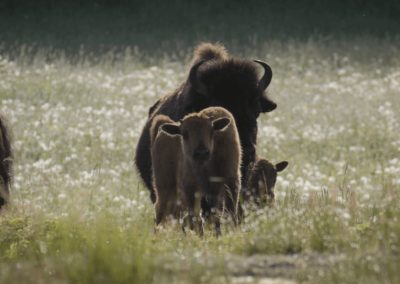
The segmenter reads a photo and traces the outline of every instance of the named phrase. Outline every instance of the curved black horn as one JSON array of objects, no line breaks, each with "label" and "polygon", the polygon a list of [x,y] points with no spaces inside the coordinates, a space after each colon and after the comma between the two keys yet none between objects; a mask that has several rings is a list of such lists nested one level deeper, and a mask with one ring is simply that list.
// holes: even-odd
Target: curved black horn
[{"label": "curved black horn", "polygon": [[265,90],[269,85],[272,79],[272,70],[270,66],[266,63],[260,60],[252,60],[255,62],[261,65],[264,69],[264,74],[262,78],[260,79],[259,83],[259,87],[263,90]]},{"label": "curved black horn", "polygon": [[206,91],[204,86],[202,86],[201,82],[198,81],[197,74],[198,68],[207,60],[201,60],[192,66],[190,70],[188,80],[193,88],[198,92],[205,95],[205,91]]}]

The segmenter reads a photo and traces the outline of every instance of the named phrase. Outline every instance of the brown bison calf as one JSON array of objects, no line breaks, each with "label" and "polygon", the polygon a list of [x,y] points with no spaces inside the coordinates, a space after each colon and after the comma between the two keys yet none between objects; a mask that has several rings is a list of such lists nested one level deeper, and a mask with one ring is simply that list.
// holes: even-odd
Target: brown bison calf
[{"label": "brown bison calf", "polygon": [[12,170],[12,153],[10,143],[10,139],[8,131],[3,117],[0,116],[0,208],[5,205],[8,201],[9,197],[9,190],[11,182]]},{"label": "brown bison calf", "polygon": [[[160,224],[167,215],[179,216],[181,212],[188,211],[190,228],[196,230],[202,236],[203,228],[202,219],[200,214],[203,206],[203,215],[210,218],[215,226],[216,234],[220,235],[220,220],[222,212],[226,209],[231,215],[235,223],[237,222],[238,202],[240,187],[240,170],[241,152],[239,136],[232,114],[223,108],[219,107],[209,107],[198,113],[193,113],[184,117],[180,124],[174,122],[166,116],[156,116],[151,128],[152,144],[153,184],[156,190],[156,223]],[[202,204],[206,204],[207,211]]]},{"label": "brown bison calf", "polygon": [[274,188],[276,181],[277,177],[277,173],[283,171],[288,165],[288,161],[283,161],[274,165],[266,159],[259,159],[249,168],[249,172],[250,170],[248,182],[246,188],[242,191],[242,195],[245,200],[250,200],[254,201],[256,205],[270,204],[273,203],[275,196],[274,192]]},{"label": "brown bison calf", "polygon": [[178,182],[179,161],[181,154],[181,146],[180,137],[177,135],[172,135],[164,131],[159,130],[160,126],[167,123],[174,124],[175,122],[165,115],[159,115],[154,118],[151,129],[151,137],[153,164],[153,172],[155,173],[153,177],[153,184],[154,188],[159,188],[156,191],[156,201],[155,205],[156,213],[156,223],[159,224],[166,216],[171,215],[176,218],[180,217],[181,206],[179,204],[178,194],[177,190]]}]

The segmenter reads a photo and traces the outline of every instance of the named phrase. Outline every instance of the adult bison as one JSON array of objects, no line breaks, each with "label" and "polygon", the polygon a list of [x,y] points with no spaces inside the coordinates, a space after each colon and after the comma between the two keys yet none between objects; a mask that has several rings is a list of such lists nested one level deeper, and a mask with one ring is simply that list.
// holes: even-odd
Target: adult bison
[{"label": "adult bison", "polygon": [[[246,177],[248,165],[256,160],[257,119],[260,113],[273,111],[277,105],[266,96],[265,91],[271,81],[272,75],[272,70],[267,64],[261,61],[253,61],[231,58],[223,46],[215,44],[204,43],[198,46],[195,52],[188,78],[173,93],[158,100],[149,110],[148,119],[141,134],[136,150],[135,163],[146,186],[150,190],[152,203],[156,202],[156,197],[152,183],[152,167],[150,145],[150,128],[154,117],[159,114],[164,114],[176,121],[180,120],[187,114],[198,111],[211,106],[220,106],[225,108],[233,114],[238,130],[243,153],[241,166],[242,182],[246,181]],[[263,66],[264,72],[259,79],[257,66]]]},{"label": "adult bison", "polygon": [[8,202],[9,196],[9,189],[11,181],[12,171],[12,154],[8,129],[7,129],[4,118],[0,114],[0,208]]}]

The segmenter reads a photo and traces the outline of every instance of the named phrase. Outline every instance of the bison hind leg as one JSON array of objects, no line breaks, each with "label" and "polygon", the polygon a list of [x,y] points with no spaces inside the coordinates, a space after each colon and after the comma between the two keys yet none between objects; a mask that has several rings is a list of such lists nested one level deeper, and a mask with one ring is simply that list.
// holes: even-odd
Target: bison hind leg
[{"label": "bison hind leg", "polygon": [[156,217],[156,225],[158,225],[164,221],[169,214],[171,214],[171,210],[167,200],[166,200],[159,198],[158,198],[155,205]]},{"label": "bison hind leg", "polygon": [[239,225],[243,221],[244,215],[243,209],[240,202],[239,198],[240,192],[239,193],[240,187],[240,183],[237,179],[233,178],[232,179],[228,179],[228,181],[224,188],[225,192],[225,208],[231,216],[233,222],[235,226]]},{"label": "bison hind leg", "polygon": [[5,198],[4,200],[1,196],[0,199],[0,210],[6,203]]},{"label": "bison hind leg", "polygon": [[221,236],[221,223],[220,216],[214,215],[212,216],[212,220],[213,218],[212,222],[214,226],[214,232],[216,238],[217,236],[217,238]]},{"label": "bison hind leg", "polygon": [[1,184],[2,180],[0,177],[0,209],[8,203],[9,195],[8,184]]}]

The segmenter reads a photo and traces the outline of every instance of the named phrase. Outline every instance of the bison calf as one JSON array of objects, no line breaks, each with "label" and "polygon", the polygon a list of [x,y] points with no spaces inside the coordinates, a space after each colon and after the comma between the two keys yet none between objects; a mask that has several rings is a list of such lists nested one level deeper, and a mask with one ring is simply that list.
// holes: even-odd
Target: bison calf
[{"label": "bison calf", "polygon": [[183,211],[188,211],[190,228],[196,230],[201,236],[203,232],[203,227],[201,215],[202,203],[206,204],[207,212],[203,211],[204,216],[208,214],[215,226],[216,234],[220,235],[220,220],[222,212],[227,209],[236,223],[238,208],[238,198],[240,187],[240,170],[241,152],[239,136],[232,114],[223,108],[219,107],[209,107],[198,113],[193,113],[184,117],[180,124],[174,122],[166,116],[156,116],[151,127],[152,144],[153,184],[156,190],[156,223],[159,224],[168,215],[178,216]]},{"label": "bison calf", "polygon": [[277,173],[283,171],[288,165],[288,161],[283,161],[274,165],[266,159],[258,159],[250,169],[249,177],[246,188],[242,193],[244,200],[252,200],[258,205],[267,204],[271,204],[274,200],[275,196],[274,192],[274,188],[276,181],[277,177]]},{"label": "bison calf", "polygon": [[10,144],[10,140],[9,133],[5,124],[4,118],[0,116],[0,208],[5,205],[8,201],[9,197],[9,190],[11,182],[12,172],[12,153]]}]

